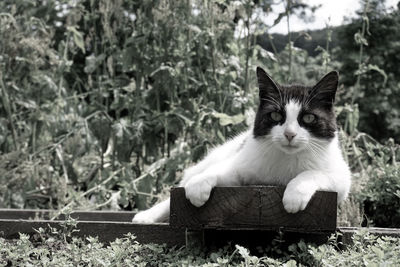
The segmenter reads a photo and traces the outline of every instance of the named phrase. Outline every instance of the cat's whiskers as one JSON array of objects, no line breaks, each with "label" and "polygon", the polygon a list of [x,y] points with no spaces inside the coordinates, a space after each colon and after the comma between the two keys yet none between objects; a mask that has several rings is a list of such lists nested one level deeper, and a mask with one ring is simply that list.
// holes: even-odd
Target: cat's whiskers
[{"label": "cat's whiskers", "polygon": [[278,106],[282,105],[277,101],[277,100],[270,96],[266,96],[269,98],[261,98],[261,100],[269,102]]},{"label": "cat's whiskers", "polygon": [[[278,91],[281,103],[285,103],[283,101],[281,90],[278,88],[275,89]],[[284,93],[284,95],[285,95],[285,94]]]},{"label": "cat's whiskers", "polygon": [[263,149],[261,153],[262,158],[264,158],[268,155],[267,154],[271,152],[269,149]]},{"label": "cat's whiskers", "polygon": [[310,140],[310,142],[308,144],[309,151],[315,156],[321,156],[324,152],[325,150],[323,146],[312,140]]},{"label": "cat's whiskers", "polygon": [[317,93],[314,93],[311,98],[306,99],[308,100],[303,104],[306,106],[308,106],[311,101],[317,96],[323,93],[329,93],[332,91],[328,90],[318,90]]},{"label": "cat's whiskers", "polygon": [[296,143],[297,146],[299,146],[303,147],[307,145],[308,143],[308,141],[306,140],[297,140]]},{"label": "cat's whiskers", "polygon": [[318,157],[320,155],[318,151],[318,149],[316,149],[313,145],[309,145],[308,148],[308,152],[312,154],[313,157]]},{"label": "cat's whiskers", "polygon": [[273,138],[264,138],[260,144],[261,145],[257,146],[257,150],[256,153],[260,155],[262,156],[260,157],[265,157],[268,152],[270,152],[269,148],[273,143]]},{"label": "cat's whiskers", "polygon": [[273,139],[272,141],[269,137],[268,139],[265,139],[258,148],[259,149],[261,149],[259,150],[267,148],[273,143]]},{"label": "cat's whiskers", "polygon": [[280,143],[283,138],[276,136],[272,136],[271,140],[272,138],[271,142],[272,140],[272,143]]},{"label": "cat's whiskers", "polygon": [[319,143],[318,140],[310,139],[310,143],[311,143],[316,146],[320,148],[321,150],[325,150],[326,145]]},{"label": "cat's whiskers", "polygon": [[309,144],[314,147],[318,149],[318,150],[322,150],[324,148],[322,146],[313,140],[310,140]]}]

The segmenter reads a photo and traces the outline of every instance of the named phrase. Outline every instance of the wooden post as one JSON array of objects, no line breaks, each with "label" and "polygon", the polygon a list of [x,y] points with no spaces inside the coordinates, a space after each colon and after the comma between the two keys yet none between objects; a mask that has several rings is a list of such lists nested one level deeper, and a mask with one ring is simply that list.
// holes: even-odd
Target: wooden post
[{"label": "wooden post", "polygon": [[286,230],[294,232],[333,232],[336,230],[337,216],[337,192],[316,192],[305,210],[294,214],[287,213],[284,208],[282,202],[284,187],[264,186],[248,186],[246,187],[217,187],[212,190],[210,198],[202,207],[198,208],[194,206],[186,199],[184,188],[173,188],[171,192],[170,221],[170,225],[175,228],[202,229],[238,230],[242,229],[253,230]]}]

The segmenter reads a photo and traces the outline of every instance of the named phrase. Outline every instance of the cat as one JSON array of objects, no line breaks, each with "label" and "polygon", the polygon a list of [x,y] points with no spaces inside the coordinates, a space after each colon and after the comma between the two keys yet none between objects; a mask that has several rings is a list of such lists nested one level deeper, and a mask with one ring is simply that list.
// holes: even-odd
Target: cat
[{"label": "cat", "polygon": [[[333,106],[338,83],[338,74],[335,70],[327,74],[314,86],[290,85],[286,86],[277,84],[262,68],[258,67],[256,72],[259,86],[259,104],[254,123],[250,129],[211,151],[202,161],[184,171],[184,175],[180,185],[185,188],[186,198],[196,207],[202,206],[208,199],[214,186],[273,185],[282,185],[286,186],[282,200],[284,208],[288,213],[295,213],[305,209],[313,194],[318,190],[338,192],[338,202],[343,201],[349,193],[351,182],[351,173],[348,165],[344,159],[339,144],[336,120]],[[151,208],[138,213],[132,220],[136,223],[150,223],[167,221],[169,214],[169,198]]]}]

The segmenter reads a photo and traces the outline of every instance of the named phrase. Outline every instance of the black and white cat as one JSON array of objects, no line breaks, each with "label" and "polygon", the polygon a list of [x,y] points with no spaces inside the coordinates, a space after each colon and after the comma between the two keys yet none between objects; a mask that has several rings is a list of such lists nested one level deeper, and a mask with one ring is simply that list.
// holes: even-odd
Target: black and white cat
[{"label": "black and white cat", "polygon": [[[339,144],[336,122],[333,106],[338,83],[338,73],[334,71],[327,74],[313,87],[295,85],[283,86],[274,82],[263,69],[257,68],[260,102],[253,127],[233,139],[214,149],[199,163],[185,170],[183,179],[179,185],[185,188],[187,198],[193,205],[200,207],[208,200],[212,188],[216,186],[263,185],[286,185],[283,200],[283,206],[288,213],[295,213],[305,209],[313,194],[318,190],[322,190],[338,192],[338,202],[344,200],[348,195],[351,183],[351,175],[348,165],[343,158]],[[133,218],[133,222],[142,223],[153,223],[167,220],[169,215],[169,198],[147,210],[140,212]]]}]

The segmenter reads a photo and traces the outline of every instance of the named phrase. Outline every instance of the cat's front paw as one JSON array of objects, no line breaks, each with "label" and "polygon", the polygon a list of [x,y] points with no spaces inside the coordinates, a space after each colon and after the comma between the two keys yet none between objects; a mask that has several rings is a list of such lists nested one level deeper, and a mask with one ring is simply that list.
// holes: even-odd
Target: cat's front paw
[{"label": "cat's front paw", "polygon": [[309,190],[300,190],[294,186],[292,187],[288,185],[284,193],[283,200],[283,205],[285,209],[288,213],[296,213],[305,209],[315,191]]},{"label": "cat's front paw", "polygon": [[195,176],[191,179],[190,179],[184,187],[185,189],[185,193],[186,197],[194,206],[199,207],[205,204],[205,202],[209,199],[211,191],[213,187],[213,183],[208,179],[202,176]]},{"label": "cat's front paw", "polygon": [[152,212],[148,210],[146,210],[137,213],[132,220],[133,223],[144,224],[149,224],[154,223],[157,221],[156,218]]}]

